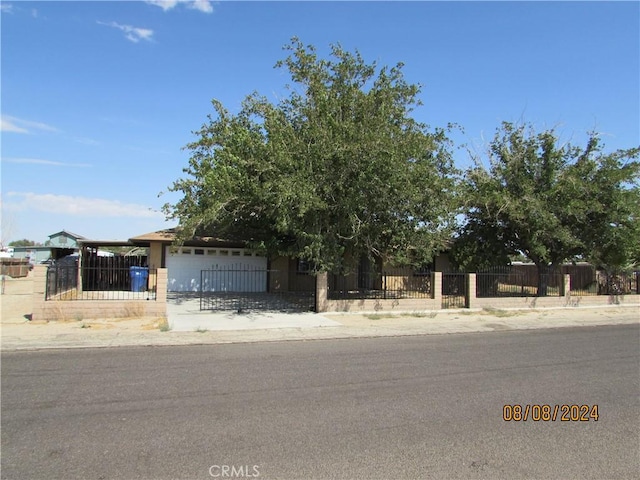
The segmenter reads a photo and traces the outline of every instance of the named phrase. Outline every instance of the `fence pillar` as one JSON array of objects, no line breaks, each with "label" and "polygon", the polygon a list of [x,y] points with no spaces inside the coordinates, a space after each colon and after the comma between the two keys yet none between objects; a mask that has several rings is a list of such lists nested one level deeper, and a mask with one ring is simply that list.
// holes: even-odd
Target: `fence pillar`
[{"label": "fence pillar", "polygon": [[442,272],[432,272],[432,289],[434,302],[438,309],[442,308]]},{"label": "fence pillar", "polygon": [[81,248],[79,252],[77,266],[77,285],[76,289],[78,297],[82,296],[83,285],[83,281],[82,268],[83,267],[82,262],[84,248]]},{"label": "fence pillar", "polygon": [[562,288],[560,292],[560,296],[566,297],[570,296],[571,286],[571,278],[570,274],[563,274],[563,277]]},{"label": "fence pillar", "polygon": [[465,304],[466,308],[472,308],[476,297],[476,273],[468,273],[466,279],[467,283],[466,288]]},{"label": "fence pillar", "polygon": [[316,313],[326,312],[328,308],[328,272],[319,272],[316,276],[315,301],[315,309]]},{"label": "fence pillar", "polygon": [[161,302],[166,302],[167,298],[167,281],[168,277],[166,268],[156,268],[156,301]]}]

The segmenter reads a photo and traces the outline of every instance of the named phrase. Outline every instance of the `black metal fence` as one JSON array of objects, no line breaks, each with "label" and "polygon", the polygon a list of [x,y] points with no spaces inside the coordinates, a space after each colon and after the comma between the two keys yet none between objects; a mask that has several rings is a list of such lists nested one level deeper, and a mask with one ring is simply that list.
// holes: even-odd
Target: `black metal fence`
[{"label": "black metal fence", "polygon": [[315,311],[315,283],[306,289],[300,286],[296,287],[296,291],[279,291],[272,280],[273,278],[288,273],[260,268],[232,267],[218,269],[202,270],[201,274],[199,295],[200,299],[200,310],[225,311],[236,311],[240,312],[256,310],[265,311]]},{"label": "black metal fence", "polygon": [[594,295],[624,295],[640,293],[640,272],[609,273],[585,264],[563,265],[553,269],[544,269],[540,271],[533,265],[523,265],[501,266],[476,272],[476,297],[494,297],[559,296],[564,295],[564,275],[570,275],[570,293],[575,296]]},{"label": "black metal fence", "polygon": [[131,272],[141,272],[140,268],[144,268],[147,264],[147,256],[129,255],[99,256],[90,252],[84,252],[81,265],[82,271],[82,291],[130,291],[132,286],[132,281],[136,281]]},{"label": "black metal fence", "polygon": [[479,298],[545,296],[559,296],[563,294],[563,275],[560,271],[547,269],[539,270],[534,266],[524,265],[494,267],[476,272],[476,296]]},{"label": "black metal fence", "polygon": [[56,263],[48,267],[47,274],[45,300],[130,300],[134,299],[155,300],[156,296],[157,277],[156,270],[150,270],[145,267],[132,266],[128,268],[112,268],[106,269],[95,267],[82,268],[81,284],[79,283],[78,264],[62,264]]},{"label": "black metal fence", "polygon": [[443,272],[442,277],[442,308],[466,308],[467,290],[467,273],[461,272]]},{"label": "black metal fence", "polygon": [[414,298],[431,298],[432,292],[432,272],[422,272],[418,274],[391,272],[359,272],[346,275],[329,275],[328,282],[328,299],[391,299]]},{"label": "black metal fence", "polygon": [[570,273],[571,279],[571,294],[587,296],[592,295],[617,295],[640,294],[640,271],[626,272],[619,272],[615,273],[598,270],[592,267],[587,269],[583,269],[579,271]]},{"label": "black metal fence", "polygon": [[79,277],[78,272],[78,266],[77,261],[52,265],[47,268],[46,283],[45,300],[58,299],[73,299],[77,294],[77,289]]}]

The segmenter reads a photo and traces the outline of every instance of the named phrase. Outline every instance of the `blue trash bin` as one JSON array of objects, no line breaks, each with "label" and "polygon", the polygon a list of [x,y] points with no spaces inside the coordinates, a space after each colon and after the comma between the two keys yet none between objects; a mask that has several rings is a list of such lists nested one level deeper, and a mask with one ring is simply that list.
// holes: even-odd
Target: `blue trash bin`
[{"label": "blue trash bin", "polygon": [[136,292],[142,292],[146,290],[146,288],[148,277],[148,267],[131,266],[130,269],[131,287],[131,291]]}]

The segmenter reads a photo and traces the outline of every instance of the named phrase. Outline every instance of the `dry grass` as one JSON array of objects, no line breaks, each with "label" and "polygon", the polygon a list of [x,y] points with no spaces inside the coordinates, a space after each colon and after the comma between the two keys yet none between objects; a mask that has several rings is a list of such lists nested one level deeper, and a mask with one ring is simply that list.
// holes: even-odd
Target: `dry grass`
[{"label": "dry grass", "polygon": [[380,320],[388,318],[393,318],[394,316],[395,315],[387,314],[379,314],[375,313],[377,314],[364,314],[363,316],[371,320]]},{"label": "dry grass", "polygon": [[402,317],[421,318],[434,318],[438,315],[436,311],[431,311],[429,312],[413,312],[405,313],[401,314]]},{"label": "dry grass", "polygon": [[167,318],[162,318],[157,324],[159,329],[161,332],[165,332],[170,330],[170,326]]},{"label": "dry grass", "polygon": [[497,309],[492,307],[485,307],[482,309],[482,313],[496,317],[509,317],[519,315],[522,313],[521,311]]}]

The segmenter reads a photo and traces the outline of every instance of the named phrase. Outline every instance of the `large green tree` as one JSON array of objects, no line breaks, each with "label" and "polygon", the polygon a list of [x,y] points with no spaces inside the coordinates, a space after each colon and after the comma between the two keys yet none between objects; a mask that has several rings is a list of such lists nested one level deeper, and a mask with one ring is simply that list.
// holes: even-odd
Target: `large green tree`
[{"label": "large green tree", "polygon": [[287,47],[289,56],[275,65],[289,71],[292,83],[287,89],[288,95],[274,104],[256,93],[246,97],[238,114],[232,114],[217,100],[212,101],[215,112],[197,133],[198,139],[187,146],[191,154],[185,177],[174,182],[170,190],[183,194],[179,202],[164,206],[167,217],[179,220],[182,238],[205,234],[248,240],[250,245],[270,255],[293,255],[312,262],[319,271],[339,271],[363,255],[393,262],[420,264],[429,261],[449,240],[453,226],[455,183],[449,141],[445,129],[431,129],[411,117],[413,109],[419,105],[420,86],[405,82],[401,63],[391,68],[366,63],[358,52],[351,53],[334,44],[329,59],[320,58],[313,46],[305,46],[295,38]]},{"label": "large green tree", "polygon": [[640,152],[639,148],[618,151],[603,155],[598,137],[591,137],[589,154],[581,156],[571,168],[572,177],[582,181],[574,180],[569,187],[569,194],[574,204],[582,206],[579,213],[569,219],[581,241],[582,250],[581,257],[610,273],[617,273],[631,266],[640,267],[640,164],[637,160]]},{"label": "large green tree", "polygon": [[522,253],[542,270],[576,258],[588,260],[601,267],[616,269],[637,260],[640,238],[640,202],[638,148],[605,153],[597,134],[590,134],[585,148],[561,143],[553,130],[536,133],[531,125],[516,125],[504,122],[498,130],[488,149],[488,167],[478,159],[465,175],[466,222],[456,243],[453,254],[458,263],[470,267],[486,266]]}]

